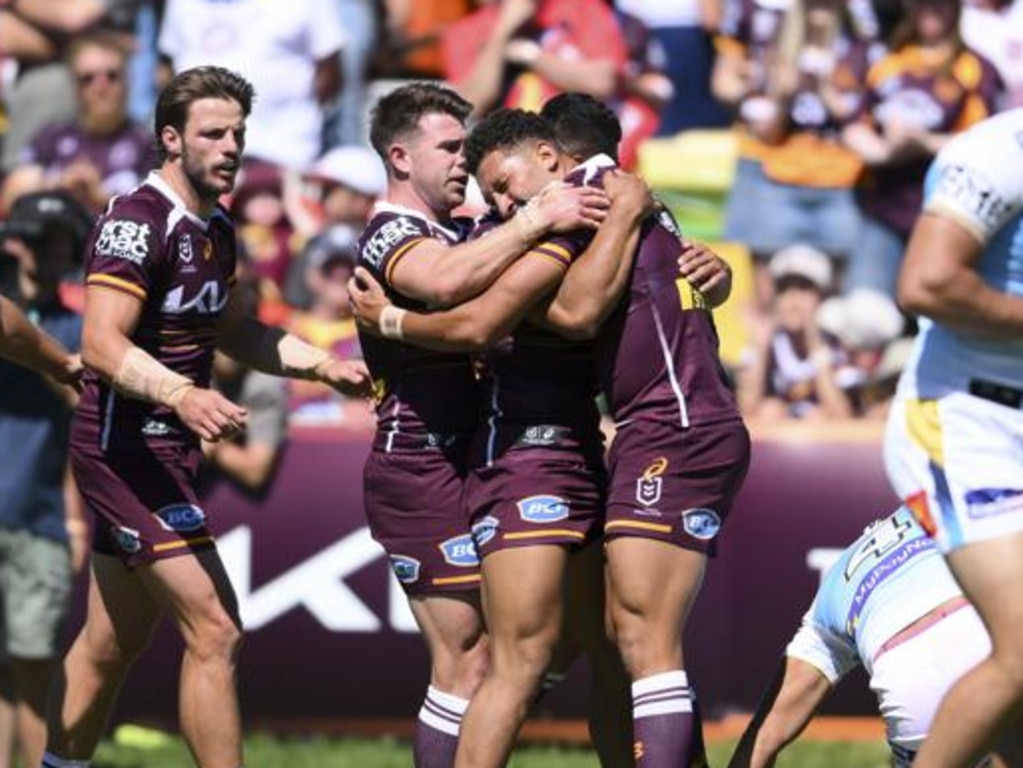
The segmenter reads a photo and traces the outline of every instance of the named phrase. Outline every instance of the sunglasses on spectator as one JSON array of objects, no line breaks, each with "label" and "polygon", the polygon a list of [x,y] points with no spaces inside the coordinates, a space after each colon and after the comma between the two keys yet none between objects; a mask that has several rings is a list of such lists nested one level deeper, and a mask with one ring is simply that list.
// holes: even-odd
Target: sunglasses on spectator
[{"label": "sunglasses on spectator", "polygon": [[87,72],[77,73],[76,76],[77,81],[80,86],[87,86],[97,79],[102,77],[111,83],[119,82],[122,76],[121,70],[115,69],[106,69]]}]

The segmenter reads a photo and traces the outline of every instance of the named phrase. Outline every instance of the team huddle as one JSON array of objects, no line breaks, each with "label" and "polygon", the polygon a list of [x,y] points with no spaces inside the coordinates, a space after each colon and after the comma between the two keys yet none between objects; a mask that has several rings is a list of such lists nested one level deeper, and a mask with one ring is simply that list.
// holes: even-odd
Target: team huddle
[{"label": "team huddle", "polygon": [[[124,678],[163,614],[174,618],[186,644],[181,679],[181,728],[198,766],[236,768],[243,764],[234,669],[242,632],[233,593],[195,491],[201,439],[217,440],[245,427],[247,413],[208,387],[215,347],[268,373],[323,381],[351,396],[373,396],[379,420],[363,476],[366,516],[374,538],[384,547],[428,646],[432,667],[412,747],[417,768],[503,766],[532,704],[581,656],[594,673],[589,728],[602,765],[671,768],[707,765],[698,702],[685,668],[684,626],[750,463],[750,439],[721,363],[711,310],[730,295],[730,270],[711,250],[688,242],[642,180],[618,170],[619,121],[601,102],[575,93],[556,96],[538,113],[500,108],[466,131],[471,105],[449,88],[423,82],[398,88],[376,104],[369,136],[388,173],[388,189],[359,242],[359,267],[349,285],[366,362],[342,361],[241,313],[232,297],[235,235],[218,198],[231,190],[243,150],[252,86],[227,70],[204,66],[178,74],[160,96],[155,120],[162,164],[138,189],[111,202],[87,245],[83,393],[72,435],[72,464],[81,492],[97,521],[87,619],[64,662],[50,709],[44,768],[87,767]],[[926,278],[903,277],[899,298],[929,318],[889,426],[886,460],[906,506],[866,530],[831,570],[730,765],[766,766],[801,731],[830,687],[855,664],[864,664],[880,700],[896,765],[969,766],[993,750],[1010,765],[1021,749],[1011,720],[1023,696],[1018,591],[1023,514],[1019,501],[1023,239],[1023,109],[989,120],[980,139],[967,134],[938,159],[928,203],[907,257],[907,268],[931,259]],[[19,318],[3,316],[0,352],[69,380],[81,371],[43,337],[32,355],[8,343]],[[991,285],[972,300],[933,276],[942,264],[951,276],[979,270]],[[986,177],[976,141],[1005,142],[1002,172]],[[458,217],[472,175],[489,209],[480,219]],[[606,447],[598,395],[615,434]]]}]

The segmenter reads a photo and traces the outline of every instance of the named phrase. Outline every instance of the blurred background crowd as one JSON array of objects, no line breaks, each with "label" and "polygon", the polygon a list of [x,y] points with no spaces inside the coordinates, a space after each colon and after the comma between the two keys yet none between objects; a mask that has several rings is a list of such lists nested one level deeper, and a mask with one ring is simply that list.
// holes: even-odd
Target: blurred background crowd
[{"label": "blurred background crowd", "polygon": [[[622,165],[641,171],[675,213],[687,236],[707,242],[731,263],[735,277],[733,297],[717,315],[724,358],[750,420],[878,418],[883,415],[915,326],[893,302],[897,271],[921,198],[921,183],[929,161],[949,137],[998,110],[1023,105],[1023,0],[342,0],[0,0],[0,213],[10,222],[17,199],[40,192],[73,198],[86,212],[100,211],[108,199],[137,185],[155,164],[150,117],[157,91],[172,72],[201,63],[219,63],[241,72],[255,84],[259,98],[249,123],[246,166],[230,204],[244,252],[244,282],[261,316],[345,357],[360,354],[344,283],[352,272],[356,241],[387,178],[368,144],[366,112],[381,93],[413,78],[447,80],[483,113],[502,104],[535,109],[559,90],[586,91],[612,104],[623,124]],[[283,382],[239,369],[225,360],[218,370],[220,382],[263,418],[255,420],[244,443],[209,446],[210,457],[244,486],[259,488],[271,473],[275,450],[292,425],[369,429],[371,411],[308,382]],[[14,226],[1,230],[0,286],[15,299],[44,242]],[[83,295],[73,268],[63,276],[57,302],[80,309]]]}]

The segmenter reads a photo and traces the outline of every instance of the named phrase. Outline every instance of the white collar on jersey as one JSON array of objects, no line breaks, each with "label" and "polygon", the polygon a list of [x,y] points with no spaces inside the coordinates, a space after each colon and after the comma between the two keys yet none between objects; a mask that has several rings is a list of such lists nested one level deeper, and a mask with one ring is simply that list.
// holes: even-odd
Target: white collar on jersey
[{"label": "white collar on jersey", "polygon": [[431,227],[435,227],[441,230],[454,241],[458,241],[461,237],[461,233],[457,231],[445,226],[434,220],[430,219],[421,212],[415,209],[380,200],[375,203],[371,211],[370,218],[380,213],[390,213],[417,218],[425,222]]},{"label": "white collar on jersey", "polygon": [[617,167],[617,163],[608,155],[601,153],[588,158],[570,171],[571,173],[580,172],[583,174],[583,183],[588,184],[592,179],[596,173],[603,169]]},{"label": "white collar on jersey", "polygon": [[183,200],[155,170],[149,173],[143,183],[151,186],[171,202],[180,215],[184,215],[205,230],[213,219],[219,217],[226,218],[219,206],[215,206],[209,220],[205,219],[188,210]]}]

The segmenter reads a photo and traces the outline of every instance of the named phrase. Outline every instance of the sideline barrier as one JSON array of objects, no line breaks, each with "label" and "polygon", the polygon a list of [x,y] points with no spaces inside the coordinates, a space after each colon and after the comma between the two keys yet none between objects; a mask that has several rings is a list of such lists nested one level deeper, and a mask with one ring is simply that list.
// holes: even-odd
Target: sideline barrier
[{"label": "sideline barrier", "polygon": [[[240,597],[247,633],[239,667],[243,711],[248,722],[356,718],[407,718],[418,710],[427,680],[427,657],[380,549],[370,538],[362,515],[361,470],[369,438],[330,430],[293,431],[270,493],[262,501],[246,497],[227,484],[217,485],[206,501],[223,556]],[[749,476],[721,538],[718,558],[712,562],[687,633],[687,663],[708,719],[752,708],[817,587],[822,566],[872,519],[893,510],[897,502],[884,475],[880,450],[880,424],[852,422],[818,426],[791,423],[768,431],[754,428],[754,454]],[[174,721],[179,643],[167,626],[140,661],[122,695],[118,719]],[[546,699],[545,715],[576,718],[584,715],[588,685],[583,663],[577,665],[568,681]],[[861,677],[836,691],[823,712],[846,715],[874,713],[873,701]]]}]

